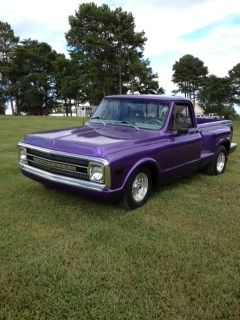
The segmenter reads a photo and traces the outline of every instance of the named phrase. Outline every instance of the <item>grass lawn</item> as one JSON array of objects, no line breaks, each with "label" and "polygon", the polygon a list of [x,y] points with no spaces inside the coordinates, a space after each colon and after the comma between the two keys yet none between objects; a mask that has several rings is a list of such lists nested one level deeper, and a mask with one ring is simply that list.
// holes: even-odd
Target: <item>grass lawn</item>
[{"label": "grass lawn", "polygon": [[[0,122],[0,319],[179,319],[240,319],[240,148],[230,157],[225,174],[217,177],[211,177],[200,173],[156,190],[146,205],[132,212],[126,212],[117,205],[105,203],[78,195],[56,190],[48,190],[39,184],[24,177],[19,171],[16,144],[26,133],[53,128],[77,126],[82,120],[78,118],[26,117],[11,117],[1,116]],[[240,122],[235,122],[234,141],[240,142]]]}]

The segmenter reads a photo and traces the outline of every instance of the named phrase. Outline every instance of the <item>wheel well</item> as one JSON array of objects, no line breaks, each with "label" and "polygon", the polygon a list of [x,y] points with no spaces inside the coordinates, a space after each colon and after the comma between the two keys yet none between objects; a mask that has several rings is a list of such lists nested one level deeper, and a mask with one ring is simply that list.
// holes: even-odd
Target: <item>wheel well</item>
[{"label": "wheel well", "polygon": [[146,163],[142,166],[149,168],[151,173],[152,179],[153,182],[157,181],[157,180],[159,176],[159,174],[157,166],[153,163],[147,162],[149,163]]},{"label": "wheel well", "polygon": [[230,142],[228,141],[225,142],[220,144],[220,146],[224,146],[228,154],[229,154],[230,148]]}]

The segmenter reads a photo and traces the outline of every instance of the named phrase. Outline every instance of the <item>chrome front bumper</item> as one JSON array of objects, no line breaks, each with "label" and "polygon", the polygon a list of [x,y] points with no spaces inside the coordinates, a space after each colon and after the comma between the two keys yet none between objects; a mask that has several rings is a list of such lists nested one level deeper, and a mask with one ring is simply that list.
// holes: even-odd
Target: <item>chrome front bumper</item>
[{"label": "chrome front bumper", "polygon": [[37,177],[42,178],[54,183],[58,183],[74,187],[82,188],[86,190],[96,191],[101,192],[107,186],[96,183],[90,181],[80,180],[74,178],[58,175],[48,172],[42,170],[28,165],[20,162],[20,167],[23,172],[29,173],[29,174]]},{"label": "chrome front bumper", "polygon": [[230,154],[235,151],[237,147],[237,143],[231,143],[230,148],[229,154]]}]

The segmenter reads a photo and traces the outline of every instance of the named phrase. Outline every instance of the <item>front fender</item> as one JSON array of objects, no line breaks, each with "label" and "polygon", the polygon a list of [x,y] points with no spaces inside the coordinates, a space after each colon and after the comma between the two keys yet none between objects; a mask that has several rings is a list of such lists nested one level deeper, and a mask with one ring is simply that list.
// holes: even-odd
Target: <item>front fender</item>
[{"label": "front fender", "polygon": [[161,171],[160,167],[158,163],[155,159],[151,158],[144,158],[134,163],[134,164],[128,172],[125,178],[123,183],[122,188],[126,188],[125,187],[129,178],[133,173],[136,170],[142,166],[150,166],[153,170],[154,168],[154,172],[156,172],[158,177],[160,176],[161,172]]}]

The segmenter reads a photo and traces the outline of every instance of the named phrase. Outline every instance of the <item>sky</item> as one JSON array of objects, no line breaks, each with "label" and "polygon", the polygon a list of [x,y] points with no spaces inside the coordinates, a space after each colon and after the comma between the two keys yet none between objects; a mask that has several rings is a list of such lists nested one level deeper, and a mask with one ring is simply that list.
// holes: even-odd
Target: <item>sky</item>
[{"label": "sky", "polygon": [[74,14],[81,2],[94,2],[99,5],[106,3],[113,9],[120,6],[124,10],[132,13],[135,19],[136,31],[144,30],[147,40],[144,53],[145,57],[150,59],[153,70],[159,74],[159,83],[169,95],[175,87],[171,81],[173,64],[186,54],[191,54],[201,59],[208,68],[210,74],[214,74],[218,76],[227,76],[230,69],[240,61],[240,0],[234,0],[110,0],[101,1],[57,0],[43,0],[39,1],[27,0],[0,0],[0,20],[9,23],[13,29],[16,36],[19,36],[21,40],[30,38],[49,43],[58,53],[67,53],[65,34],[69,29],[68,16]]}]

